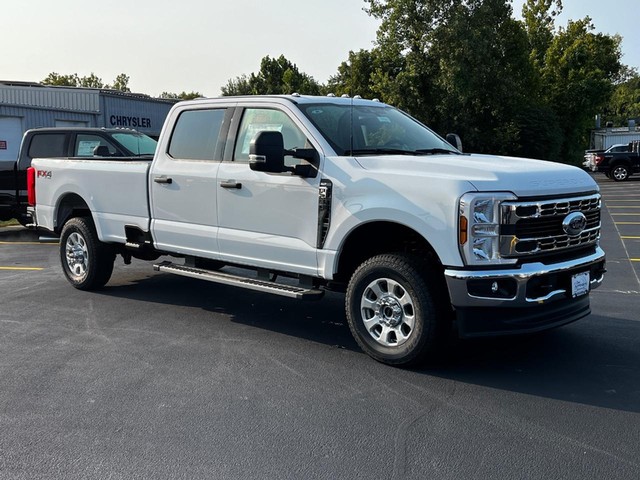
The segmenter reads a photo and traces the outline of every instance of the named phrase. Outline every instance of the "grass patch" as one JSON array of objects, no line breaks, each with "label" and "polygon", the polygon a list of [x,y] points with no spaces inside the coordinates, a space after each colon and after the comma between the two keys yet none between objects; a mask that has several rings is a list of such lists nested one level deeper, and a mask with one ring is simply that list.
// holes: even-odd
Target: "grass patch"
[{"label": "grass patch", "polygon": [[0,221],[0,227],[4,227],[9,226],[19,225],[19,222],[16,220],[14,219],[10,219],[12,220],[4,221]]}]

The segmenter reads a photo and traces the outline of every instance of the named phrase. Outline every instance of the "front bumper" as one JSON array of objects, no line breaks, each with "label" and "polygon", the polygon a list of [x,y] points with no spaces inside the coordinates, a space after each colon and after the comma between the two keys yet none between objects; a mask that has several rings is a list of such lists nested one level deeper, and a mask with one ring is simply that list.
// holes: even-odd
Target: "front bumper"
[{"label": "front bumper", "polygon": [[572,278],[575,274],[589,272],[589,290],[596,288],[602,283],[605,271],[605,254],[598,246],[594,253],[586,257],[547,265],[539,262],[524,264],[515,269],[480,271],[445,269],[445,275],[452,304],[455,309],[459,333],[463,337],[498,335],[516,333],[530,333],[562,325],[576,320],[590,313],[588,293],[573,297],[572,292]]}]

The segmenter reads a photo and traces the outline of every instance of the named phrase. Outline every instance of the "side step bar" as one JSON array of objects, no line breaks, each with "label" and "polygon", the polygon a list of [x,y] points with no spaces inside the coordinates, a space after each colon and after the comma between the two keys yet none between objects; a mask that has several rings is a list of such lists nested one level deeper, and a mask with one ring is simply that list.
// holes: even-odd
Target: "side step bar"
[{"label": "side step bar", "polygon": [[242,287],[247,289],[259,291],[278,295],[301,300],[317,300],[323,297],[325,291],[318,289],[309,289],[297,286],[284,285],[279,283],[251,278],[215,271],[175,264],[169,261],[165,261],[153,266],[155,271],[165,272],[227,285]]}]

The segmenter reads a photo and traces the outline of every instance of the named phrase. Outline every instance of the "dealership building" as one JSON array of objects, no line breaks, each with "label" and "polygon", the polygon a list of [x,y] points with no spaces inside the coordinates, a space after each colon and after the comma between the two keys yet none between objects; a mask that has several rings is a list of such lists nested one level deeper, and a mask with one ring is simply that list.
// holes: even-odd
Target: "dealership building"
[{"label": "dealership building", "polygon": [[0,160],[9,160],[16,159],[23,134],[28,129],[42,127],[85,127],[130,128],[155,138],[159,136],[164,121],[175,100],[153,98],[146,95],[103,89],[45,86],[37,83],[0,81]]}]

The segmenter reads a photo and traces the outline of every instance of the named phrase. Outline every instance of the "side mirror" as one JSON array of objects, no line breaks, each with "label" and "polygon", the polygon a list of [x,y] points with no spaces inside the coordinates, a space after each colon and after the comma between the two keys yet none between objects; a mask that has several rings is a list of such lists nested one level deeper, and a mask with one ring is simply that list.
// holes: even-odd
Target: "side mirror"
[{"label": "side mirror", "polygon": [[458,134],[452,133],[448,133],[446,136],[446,141],[456,148],[461,152],[463,151],[462,143],[461,139]]},{"label": "side mirror", "polygon": [[285,151],[282,133],[277,131],[261,131],[251,140],[249,153],[249,165],[251,170],[272,173],[281,173],[287,171],[284,162]]}]

